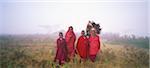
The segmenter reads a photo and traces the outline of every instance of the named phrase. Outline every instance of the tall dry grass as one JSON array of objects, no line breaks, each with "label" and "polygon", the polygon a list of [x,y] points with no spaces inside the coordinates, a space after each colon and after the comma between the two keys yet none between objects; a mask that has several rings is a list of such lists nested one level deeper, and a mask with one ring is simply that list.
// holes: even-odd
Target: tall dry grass
[{"label": "tall dry grass", "polygon": [[78,55],[75,56],[74,61],[75,62],[70,62],[63,65],[64,66],[59,66],[58,64],[53,62],[53,61],[55,54],[55,48],[52,46],[48,45],[42,46],[38,46],[34,47],[34,45],[29,47],[17,47],[11,48],[13,47],[1,48],[0,51],[0,67],[3,68],[55,68],[59,67],[64,68],[148,68],[149,66],[149,55],[148,50],[142,49],[141,49],[134,47],[118,45],[105,44],[105,48],[103,45],[100,52],[98,54],[95,63],[94,63],[89,60],[88,60],[85,62],[79,63],[79,59],[80,59]]},{"label": "tall dry grass", "polygon": [[64,66],[59,66],[58,64],[53,62],[55,56],[56,50],[55,46],[55,42],[53,39],[47,38],[47,36],[46,35],[44,39],[43,36],[21,36],[9,36],[3,36],[1,37],[0,38],[0,68],[148,68],[149,66],[149,49],[146,49],[122,44],[117,45],[105,43],[103,44],[101,44],[101,52],[100,50],[98,54],[95,63],[93,63],[89,60],[88,60],[85,62],[79,63],[79,61],[80,57],[77,55],[75,56],[74,61],[75,62],[70,62],[63,65]]}]

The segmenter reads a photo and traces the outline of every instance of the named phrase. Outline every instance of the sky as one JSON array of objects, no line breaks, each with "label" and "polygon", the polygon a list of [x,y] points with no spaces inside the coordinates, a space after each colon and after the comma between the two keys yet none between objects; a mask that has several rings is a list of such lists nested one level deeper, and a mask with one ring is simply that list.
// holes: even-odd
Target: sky
[{"label": "sky", "polygon": [[147,36],[148,34],[148,24],[149,26],[148,19],[148,0],[1,0],[0,5],[0,34],[44,34],[57,32],[62,31],[67,31],[67,30],[70,25],[74,27],[74,32],[79,32],[86,29],[86,26],[89,20],[92,20],[101,25],[102,29],[102,33],[108,32],[124,34],[134,34],[140,36]]}]

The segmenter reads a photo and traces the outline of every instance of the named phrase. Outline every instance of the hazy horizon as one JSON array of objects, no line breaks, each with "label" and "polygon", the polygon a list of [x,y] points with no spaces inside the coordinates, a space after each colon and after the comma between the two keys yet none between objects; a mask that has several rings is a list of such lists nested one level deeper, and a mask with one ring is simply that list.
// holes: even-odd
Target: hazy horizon
[{"label": "hazy horizon", "polygon": [[81,0],[83,1],[77,0],[71,0],[67,1],[63,0],[64,1],[56,0],[55,1],[49,0],[43,0],[45,1],[37,0],[2,0],[0,6],[0,34],[43,34],[52,33],[60,31],[67,31],[70,25],[74,27],[74,31],[77,33],[86,28],[86,26],[89,20],[93,20],[97,23],[101,24],[102,30],[103,33],[107,32],[125,34],[132,34],[140,36],[148,36],[149,32],[148,27],[149,23],[148,22],[148,0],[93,0],[95,1],[89,0]]}]

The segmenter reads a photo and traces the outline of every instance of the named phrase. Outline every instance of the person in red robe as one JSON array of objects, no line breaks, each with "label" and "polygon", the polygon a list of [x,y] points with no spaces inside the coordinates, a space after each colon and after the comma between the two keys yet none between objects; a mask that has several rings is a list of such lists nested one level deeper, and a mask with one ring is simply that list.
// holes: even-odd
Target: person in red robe
[{"label": "person in red robe", "polygon": [[91,34],[91,36],[89,38],[89,46],[90,44],[89,51],[89,57],[92,62],[95,62],[96,56],[97,54],[100,49],[100,39],[96,32],[95,28],[92,28],[90,32]]},{"label": "person in red robe", "polygon": [[68,53],[68,57],[70,60],[74,60],[73,59],[75,55],[75,45],[74,47],[76,38],[74,31],[73,32],[73,27],[71,25],[66,33],[65,37],[67,45]]},{"label": "person in red robe", "polygon": [[67,59],[67,48],[65,39],[63,37],[63,33],[61,31],[59,34],[59,38],[57,40],[57,50],[56,55],[54,61],[55,62],[57,62],[61,65],[65,63]]},{"label": "person in red robe", "polygon": [[82,59],[84,61],[87,59],[88,55],[88,40],[86,36],[85,37],[85,33],[84,29],[81,33],[81,35],[78,39],[77,44],[76,50],[77,48],[77,53],[79,54],[81,59],[80,58],[80,63]]}]

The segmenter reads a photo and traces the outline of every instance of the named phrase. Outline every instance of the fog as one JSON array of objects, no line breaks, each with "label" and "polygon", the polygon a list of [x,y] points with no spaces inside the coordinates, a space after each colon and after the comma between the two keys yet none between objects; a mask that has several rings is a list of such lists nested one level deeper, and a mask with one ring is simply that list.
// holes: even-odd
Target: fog
[{"label": "fog", "polygon": [[124,34],[133,34],[141,36],[148,36],[148,1],[146,0],[80,0],[71,0],[67,1],[59,0],[51,1],[53,0],[2,0],[0,6],[0,34],[43,34],[52,33],[60,31],[67,31],[67,30],[70,25],[74,27],[74,31],[76,32],[80,32],[80,31],[85,29],[87,24],[89,20],[92,20],[101,25],[102,29],[102,33],[108,32]]}]

